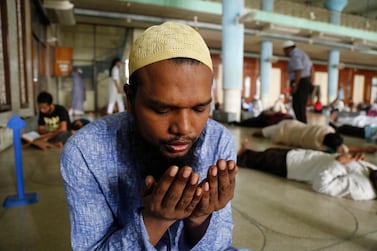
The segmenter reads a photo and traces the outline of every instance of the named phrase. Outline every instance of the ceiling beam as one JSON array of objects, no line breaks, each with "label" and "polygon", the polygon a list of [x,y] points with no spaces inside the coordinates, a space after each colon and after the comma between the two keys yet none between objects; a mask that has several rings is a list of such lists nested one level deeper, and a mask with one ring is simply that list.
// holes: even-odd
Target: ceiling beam
[{"label": "ceiling beam", "polygon": [[[252,22],[267,23],[302,29],[309,30],[322,33],[329,34],[346,37],[350,39],[362,39],[368,41],[377,42],[377,32],[373,32],[369,31],[352,28],[338,25],[301,18],[292,16],[284,15],[272,12],[263,11],[255,9],[249,9],[241,18],[250,22],[252,18]],[[251,19],[247,19],[247,15],[251,17]]]},{"label": "ceiling beam", "polygon": [[155,5],[169,8],[184,9],[182,10],[194,11],[212,14],[218,15],[222,15],[222,3],[220,2],[207,1],[197,0],[173,0],[175,1],[167,0],[117,0],[120,2],[124,2],[132,5],[132,3],[143,4]]}]

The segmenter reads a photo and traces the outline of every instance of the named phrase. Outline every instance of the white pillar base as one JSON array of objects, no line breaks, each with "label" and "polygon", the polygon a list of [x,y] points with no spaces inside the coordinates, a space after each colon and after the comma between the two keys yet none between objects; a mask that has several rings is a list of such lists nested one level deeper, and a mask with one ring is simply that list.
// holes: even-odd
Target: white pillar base
[{"label": "white pillar base", "polygon": [[225,112],[234,113],[236,114],[236,120],[239,121],[240,121],[241,117],[241,89],[224,89],[224,110]]}]

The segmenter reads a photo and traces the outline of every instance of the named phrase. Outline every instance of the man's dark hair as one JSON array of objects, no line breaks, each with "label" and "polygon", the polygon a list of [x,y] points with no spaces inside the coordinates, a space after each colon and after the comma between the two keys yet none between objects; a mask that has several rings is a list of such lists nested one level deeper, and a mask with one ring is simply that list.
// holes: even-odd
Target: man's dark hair
[{"label": "man's dark hair", "polygon": [[338,133],[329,133],[325,135],[323,142],[324,145],[336,151],[337,148],[343,144],[343,140],[342,136]]},{"label": "man's dark hair", "polygon": [[83,118],[79,119],[77,119],[72,122],[71,129],[75,131],[79,130],[80,129],[86,125],[90,123],[91,122],[87,119]]},{"label": "man's dark hair", "polygon": [[118,57],[117,57],[113,59],[109,69],[109,77],[112,77],[112,70],[114,66],[115,66],[117,62],[121,62],[121,59]]},{"label": "man's dark hair", "polygon": [[40,93],[39,94],[37,97],[37,103],[39,104],[44,103],[48,103],[46,104],[51,105],[53,101],[53,98],[51,94],[47,92],[44,91]]},{"label": "man's dark hair", "polygon": [[374,189],[375,189],[376,192],[377,190],[377,170],[370,170],[369,177],[370,180]]}]

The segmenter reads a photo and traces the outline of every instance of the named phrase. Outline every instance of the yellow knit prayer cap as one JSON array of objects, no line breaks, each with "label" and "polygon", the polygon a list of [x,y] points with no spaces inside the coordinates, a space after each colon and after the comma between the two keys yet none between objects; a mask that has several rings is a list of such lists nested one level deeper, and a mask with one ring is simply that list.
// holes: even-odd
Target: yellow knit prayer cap
[{"label": "yellow knit prayer cap", "polygon": [[152,26],[147,29],[136,39],[131,48],[129,60],[129,74],[132,75],[132,73],[141,68],[150,64],[167,59],[180,57],[196,59],[209,67],[212,72],[213,68],[209,50],[201,35],[194,29],[187,25],[180,23],[170,21],[159,25]]}]

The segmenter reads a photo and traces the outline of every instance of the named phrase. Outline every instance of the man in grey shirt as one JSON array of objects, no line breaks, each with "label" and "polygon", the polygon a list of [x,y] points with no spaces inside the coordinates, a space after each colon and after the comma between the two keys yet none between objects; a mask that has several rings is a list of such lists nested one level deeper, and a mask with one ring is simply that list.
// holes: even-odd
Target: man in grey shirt
[{"label": "man in grey shirt", "polygon": [[291,91],[292,99],[292,104],[296,119],[304,123],[307,123],[306,110],[306,105],[308,97],[311,91],[313,80],[314,74],[314,70],[313,65],[310,59],[306,53],[296,47],[295,43],[292,41],[285,41],[283,45],[284,54],[289,57],[290,57],[288,65],[288,75],[290,82]]}]

